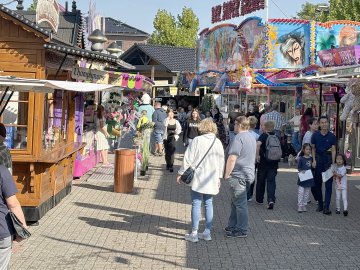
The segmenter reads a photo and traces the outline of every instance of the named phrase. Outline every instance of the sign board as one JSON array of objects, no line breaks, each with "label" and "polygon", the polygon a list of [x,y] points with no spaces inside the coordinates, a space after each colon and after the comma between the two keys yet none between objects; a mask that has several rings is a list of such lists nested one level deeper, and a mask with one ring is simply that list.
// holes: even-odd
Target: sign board
[{"label": "sign board", "polygon": [[360,61],[360,46],[356,45],[357,46],[352,46],[336,48],[328,50],[323,50],[318,52],[318,55],[323,66],[326,67],[342,66],[351,65],[355,65],[359,63]]},{"label": "sign board", "polygon": [[89,82],[101,84],[108,84],[109,76],[107,72],[105,71],[96,70],[85,68],[77,67],[73,67],[71,77],[76,80]]},{"label": "sign board", "polygon": [[215,23],[246,15],[251,13],[265,8],[265,0],[231,0],[227,2],[225,2],[221,5],[219,5],[212,7],[212,23]]},{"label": "sign board", "polygon": [[36,13],[36,23],[39,24],[43,22],[44,22],[48,23],[55,33],[58,31],[59,21],[59,11],[60,13],[59,6],[56,0],[38,0],[37,4]]}]

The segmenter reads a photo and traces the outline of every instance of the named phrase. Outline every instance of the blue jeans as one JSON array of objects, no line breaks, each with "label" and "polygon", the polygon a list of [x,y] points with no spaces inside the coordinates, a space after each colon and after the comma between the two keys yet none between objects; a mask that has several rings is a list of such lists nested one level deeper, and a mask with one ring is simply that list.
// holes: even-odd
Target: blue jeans
[{"label": "blue jeans", "polygon": [[249,182],[243,179],[239,179],[230,177],[228,180],[230,184],[232,197],[231,200],[231,213],[228,222],[228,227],[232,227],[236,230],[246,234],[248,230],[248,213],[247,194],[247,190],[249,186]]},{"label": "blue jeans", "polygon": [[300,139],[299,136],[299,132],[297,131],[298,132],[294,132],[292,136],[292,145],[296,153],[298,153],[301,149]]},{"label": "blue jeans", "polygon": [[155,143],[158,144],[163,144],[163,136],[164,132],[161,130],[154,130],[153,135],[154,133]]},{"label": "blue jeans", "polygon": [[[331,154],[320,154],[316,153],[316,162],[315,175],[314,180],[315,184],[312,190],[313,190],[316,195],[319,204],[319,208],[320,210],[324,208],[322,188],[323,181],[322,180],[322,172],[324,172],[328,169],[329,169],[332,163],[332,161]],[[325,183],[325,209],[329,209],[331,200],[332,192],[333,177],[332,177],[327,181]]]},{"label": "blue jeans", "polygon": [[192,230],[198,230],[201,213],[201,207],[202,201],[204,202],[205,212],[205,217],[206,223],[205,228],[209,230],[213,229],[212,228],[213,220],[213,195],[204,194],[191,190],[192,208],[191,214],[192,222]]}]

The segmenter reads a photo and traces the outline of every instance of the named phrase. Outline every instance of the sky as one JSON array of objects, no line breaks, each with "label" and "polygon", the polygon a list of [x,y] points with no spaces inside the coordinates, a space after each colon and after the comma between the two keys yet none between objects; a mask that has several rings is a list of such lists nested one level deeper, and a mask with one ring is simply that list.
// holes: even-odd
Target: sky
[{"label": "sky", "polygon": [[[154,30],[153,25],[153,20],[158,9],[164,9],[170,12],[175,16],[181,13],[183,6],[192,8],[195,13],[198,17],[200,22],[200,31],[206,28],[210,28],[214,26],[211,22],[211,8],[228,0],[95,0],[97,13],[104,16],[113,18],[151,34]],[[302,4],[306,2],[305,0],[269,0],[269,18],[290,18],[296,16],[296,12],[300,10]],[[77,7],[84,13],[88,13],[89,0],[77,0]],[[248,15],[246,17],[255,16],[265,18],[265,11],[264,10]],[[227,21],[229,23],[240,24],[244,17],[239,18]],[[327,0],[307,0],[314,4],[327,2]],[[24,3],[25,8],[29,7],[33,0],[25,0]],[[10,2],[9,0],[0,0],[0,4]],[[58,0],[58,3],[64,5],[65,0]],[[73,0],[68,0],[70,10]],[[15,9],[16,3],[8,6],[9,7]]]}]

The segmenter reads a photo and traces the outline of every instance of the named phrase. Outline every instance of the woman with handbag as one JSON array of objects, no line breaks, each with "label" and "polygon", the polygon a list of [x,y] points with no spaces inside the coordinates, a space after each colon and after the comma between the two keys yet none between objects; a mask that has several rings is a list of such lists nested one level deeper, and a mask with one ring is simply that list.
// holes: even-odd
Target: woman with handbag
[{"label": "woman with handbag", "polygon": [[179,121],[174,118],[174,113],[172,109],[168,109],[168,116],[164,121],[165,130],[163,136],[165,153],[166,169],[173,173],[173,169],[174,157],[176,149],[175,144],[178,139],[181,132],[181,126],[179,122]]},{"label": "woman with handbag", "polygon": [[[13,236],[15,235],[15,229],[12,225],[12,221],[9,210],[16,216],[26,229],[26,223],[25,219],[20,203],[16,197],[17,189],[14,182],[13,178],[8,169],[4,165],[0,165],[0,185],[1,189],[0,200],[0,269],[3,270],[8,269],[10,261]],[[16,237],[16,241],[20,241],[23,239],[17,236]]]},{"label": "woman with handbag", "polygon": [[[210,119],[205,119],[200,122],[198,128],[201,135],[194,138],[194,139],[185,152],[182,168],[178,172],[177,183],[179,184],[187,177],[185,176],[190,170],[193,175],[192,179],[189,185],[191,187],[192,209],[191,213],[192,221],[192,228],[191,233],[185,235],[185,240],[197,243],[198,239],[203,239],[207,241],[211,240],[211,232],[213,220],[213,196],[219,194],[220,180],[223,176],[224,164],[224,151],[223,146],[220,140],[216,138],[217,130],[216,124]],[[202,201],[204,201],[206,225],[203,233],[198,233]]]}]

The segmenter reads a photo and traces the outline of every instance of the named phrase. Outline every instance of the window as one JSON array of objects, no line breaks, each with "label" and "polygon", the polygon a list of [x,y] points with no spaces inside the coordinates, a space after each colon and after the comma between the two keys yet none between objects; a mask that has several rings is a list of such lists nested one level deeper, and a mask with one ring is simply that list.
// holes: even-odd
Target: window
[{"label": "window", "polygon": [[121,49],[122,47],[123,43],[122,45],[123,42],[120,40],[116,40],[115,42]]},{"label": "window", "polygon": [[47,151],[49,151],[57,147],[58,145],[67,141],[68,112],[69,107],[68,96],[62,91],[57,90],[53,93],[45,94],[44,111],[44,115],[43,136],[42,140],[43,144],[43,148]]},{"label": "window", "polygon": [[[3,113],[1,117],[1,122],[5,125],[7,133],[5,141],[6,146],[11,149],[26,149],[28,141],[28,125],[29,93],[23,92],[14,91],[12,96]],[[11,92],[0,91],[0,98],[4,103],[10,96]],[[1,110],[4,107],[0,106]]]}]

